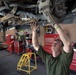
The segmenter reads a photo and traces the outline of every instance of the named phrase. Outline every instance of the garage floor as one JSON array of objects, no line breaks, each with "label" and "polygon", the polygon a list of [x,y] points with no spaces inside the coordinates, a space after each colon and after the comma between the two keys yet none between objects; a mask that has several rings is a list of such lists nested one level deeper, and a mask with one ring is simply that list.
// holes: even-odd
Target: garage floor
[{"label": "garage floor", "polygon": [[[21,56],[14,54],[9,53],[8,51],[2,50],[4,51],[0,51],[0,75],[28,75],[24,72],[18,72],[16,68],[17,66],[17,64]],[[38,67],[37,71],[32,71],[30,75],[46,75],[46,71],[45,66],[43,63],[39,62],[38,63]],[[70,72],[70,75],[76,75],[76,73],[72,72]]]}]

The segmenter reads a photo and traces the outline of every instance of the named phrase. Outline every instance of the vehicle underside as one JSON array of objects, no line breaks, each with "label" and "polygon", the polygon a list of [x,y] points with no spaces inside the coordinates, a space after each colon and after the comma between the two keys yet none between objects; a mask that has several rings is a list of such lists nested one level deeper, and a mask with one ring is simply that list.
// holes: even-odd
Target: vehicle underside
[{"label": "vehicle underside", "polygon": [[[39,7],[40,1],[43,6],[44,4],[44,7],[44,8],[49,7],[51,17],[54,21],[55,22],[60,23],[64,20],[67,15],[67,14],[76,12],[75,7],[76,9],[76,0],[52,0],[47,0],[47,1],[46,0],[22,0],[23,1],[19,0],[20,1],[16,0],[10,0],[12,1],[8,0],[10,1],[0,1],[0,22],[1,24],[5,24],[7,21],[7,26],[12,25],[19,24],[17,25],[22,25],[26,23],[27,21],[28,20],[33,19],[37,20],[38,23],[42,25],[46,24],[47,22],[46,18],[44,16],[41,11],[44,9],[39,9]],[[48,6],[45,6],[46,4],[45,1],[47,2],[48,1],[50,2],[49,3],[49,5]]]}]

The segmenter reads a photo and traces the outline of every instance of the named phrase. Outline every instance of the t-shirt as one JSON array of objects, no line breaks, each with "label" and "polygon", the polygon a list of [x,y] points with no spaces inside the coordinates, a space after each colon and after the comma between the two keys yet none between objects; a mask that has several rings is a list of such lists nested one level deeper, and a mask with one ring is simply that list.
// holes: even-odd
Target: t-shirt
[{"label": "t-shirt", "polygon": [[72,61],[74,51],[72,49],[72,53],[67,53],[63,51],[65,50],[62,50],[62,51],[58,56],[54,58],[51,54],[49,54],[43,50],[43,49],[40,45],[38,52],[37,51],[38,54],[42,59],[46,67],[47,73],[47,75],[69,75],[69,67]]}]

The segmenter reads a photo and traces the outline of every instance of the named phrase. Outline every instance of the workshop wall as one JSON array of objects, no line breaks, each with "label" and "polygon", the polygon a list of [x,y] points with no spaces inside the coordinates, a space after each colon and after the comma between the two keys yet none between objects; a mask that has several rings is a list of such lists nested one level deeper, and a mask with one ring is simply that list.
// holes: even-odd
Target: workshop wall
[{"label": "workshop wall", "polygon": [[[68,25],[65,24],[60,26],[62,27],[62,29],[67,33],[71,40],[71,42],[76,42],[76,24],[66,24]],[[45,28],[44,27],[40,27],[40,35],[38,39],[39,40],[39,44],[44,44],[44,40]]]},{"label": "workshop wall", "polygon": [[0,41],[3,41],[3,32],[0,32]]},{"label": "workshop wall", "polygon": [[44,40],[45,28],[42,26],[40,26],[40,34],[38,38],[39,44],[44,44]]},{"label": "workshop wall", "polygon": [[16,30],[14,29],[10,29],[12,30],[8,30],[7,29],[6,34],[15,35]]},{"label": "workshop wall", "polygon": [[[76,42],[76,24],[66,24],[68,25],[65,24],[60,26],[64,29],[63,30],[67,32],[70,37],[71,41],[72,42]],[[40,34],[38,36],[39,44],[44,44],[44,40],[45,28],[42,26],[40,26]],[[7,30],[6,33],[7,34],[15,35],[16,30],[14,29],[10,30]],[[4,32],[0,32],[0,41],[4,40],[2,39],[3,33]]]},{"label": "workshop wall", "polygon": [[[10,29],[12,30],[8,30],[5,32],[7,36],[7,34],[14,35],[15,35],[16,30],[14,29]],[[3,32],[0,32],[0,41],[3,41]]]},{"label": "workshop wall", "polygon": [[68,33],[68,34],[71,40],[71,42],[76,42],[76,24],[66,24],[68,25],[65,24],[60,26]]}]

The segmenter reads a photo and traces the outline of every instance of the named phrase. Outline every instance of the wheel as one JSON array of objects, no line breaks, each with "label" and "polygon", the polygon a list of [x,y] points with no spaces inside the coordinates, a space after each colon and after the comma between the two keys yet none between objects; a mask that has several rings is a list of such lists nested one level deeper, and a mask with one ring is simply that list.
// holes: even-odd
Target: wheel
[{"label": "wheel", "polygon": [[[64,21],[65,17],[67,17],[68,14],[72,12],[72,11],[75,7],[73,6],[76,6],[76,1],[74,0],[39,0],[38,2],[39,12],[42,13],[43,13],[43,14],[46,18],[48,21],[48,22],[51,22],[52,20],[53,23],[62,23]],[[51,20],[51,21],[49,20],[49,16]]]},{"label": "wheel", "polygon": [[53,0],[52,5],[53,3],[52,9],[53,7],[53,10],[51,14],[52,19],[56,22],[58,23],[62,22],[65,17],[67,13],[66,8],[67,10],[67,8],[65,4],[65,0]]},{"label": "wheel", "polygon": [[52,6],[50,6],[50,10],[51,14],[50,12],[52,20],[57,23],[62,23],[64,21],[65,17],[67,17],[68,14],[73,12],[72,11],[75,7],[76,9],[75,5],[76,7],[76,1],[72,0],[50,0],[50,1],[52,4]]}]

